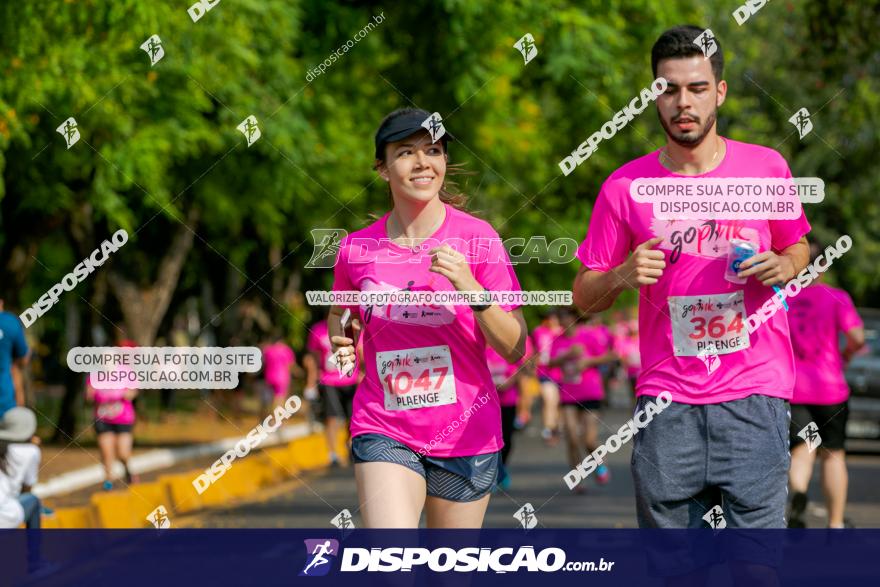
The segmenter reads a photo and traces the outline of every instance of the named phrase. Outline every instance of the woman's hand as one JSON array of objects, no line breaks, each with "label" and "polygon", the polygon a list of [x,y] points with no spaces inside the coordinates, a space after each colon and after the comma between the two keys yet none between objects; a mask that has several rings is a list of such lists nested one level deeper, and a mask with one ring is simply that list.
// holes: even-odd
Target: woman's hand
[{"label": "woman's hand", "polygon": [[464,255],[455,250],[448,245],[444,244],[429,251],[432,263],[429,271],[441,274],[447,278],[458,291],[483,291],[483,287],[474,277]]},{"label": "woman's hand", "polygon": [[[338,369],[344,374],[349,374],[353,371],[356,358],[356,351],[354,347],[354,340],[345,336],[338,335],[330,337],[333,350],[333,355]],[[354,318],[351,324],[356,339],[361,329],[360,319]]]}]

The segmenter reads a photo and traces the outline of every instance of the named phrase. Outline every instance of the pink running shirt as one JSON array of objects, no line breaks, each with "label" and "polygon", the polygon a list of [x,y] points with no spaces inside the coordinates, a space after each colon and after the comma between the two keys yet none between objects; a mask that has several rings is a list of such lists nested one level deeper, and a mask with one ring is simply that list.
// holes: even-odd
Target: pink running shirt
[{"label": "pink running shirt", "polygon": [[278,342],[265,346],[263,350],[263,366],[265,381],[271,385],[285,386],[289,384],[291,376],[290,371],[290,367],[295,361],[295,355],[293,351],[289,346],[282,342]]},{"label": "pink running shirt", "polygon": [[[502,448],[499,401],[485,358],[486,341],[469,306],[387,305],[383,306],[351,308],[361,316],[365,375],[355,394],[351,424],[351,436],[373,433],[389,436],[417,452],[469,409],[471,414],[464,426],[459,426],[432,449],[432,456],[445,457],[471,456],[495,452]],[[334,291],[356,290],[363,291],[454,291],[452,284],[442,275],[429,271],[431,260],[427,251],[443,242],[466,254],[474,277],[486,289],[518,291],[520,287],[506,252],[497,234],[490,224],[445,204],[445,220],[430,238],[431,246],[410,248],[399,246],[389,240],[385,229],[388,214],[369,226],[351,234],[341,242],[335,270]],[[481,243],[491,243],[488,257],[479,248]],[[507,312],[516,306],[500,305]]]},{"label": "pink running shirt", "polygon": [[306,349],[317,357],[319,376],[318,383],[325,386],[340,387],[358,384],[360,366],[357,361],[350,377],[343,375],[331,360],[332,354],[332,349],[329,337],[327,321],[323,320],[311,327]]},{"label": "pink running shirt", "polygon": [[537,362],[536,373],[538,377],[547,377],[558,384],[561,379],[561,371],[559,367],[548,367],[546,366],[550,359],[550,352],[554,339],[561,335],[563,329],[560,327],[553,329],[543,325],[539,325],[532,331],[532,338],[536,347],[536,351],[539,355]]},{"label": "pink running shirt", "polygon": [[639,340],[637,336],[629,333],[615,338],[614,349],[620,358],[625,368],[628,377],[637,377],[641,371],[640,363]]},{"label": "pink running shirt", "polygon": [[850,392],[843,374],[844,367],[839,345],[838,334],[864,325],[850,297],[845,291],[820,283],[814,283],[789,300],[789,321],[796,368],[796,380],[791,403],[831,405],[846,402]]},{"label": "pink running shirt", "polygon": [[[516,374],[529,359],[532,355],[534,350],[531,339],[526,337],[526,349],[525,356],[514,364],[509,363],[498,354],[491,346],[487,344],[486,349],[486,359],[492,378],[493,382],[496,386],[501,385]],[[499,393],[500,405],[505,407],[516,406],[518,401],[518,384]]]},{"label": "pink running shirt", "polygon": [[[94,391],[94,401],[95,403],[94,414],[95,419],[109,424],[121,424],[126,425],[133,424],[135,420],[135,412],[133,404],[131,400],[124,398],[127,388],[109,389],[95,389],[92,385],[92,375],[90,374],[88,380],[89,385],[93,387]],[[130,367],[124,366],[119,366],[118,371],[131,371]]]},{"label": "pink running shirt", "polygon": [[[605,181],[593,208],[587,234],[577,253],[586,268],[604,273],[623,263],[634,248],[653,237],[664,237],[657,249],[665,252],[666,267],[657,285],[639,287],[639,326],[642,372],[637,384],[637,395],[655,396],[667,389],[674,402],[693,404],[721,403],[757,394],[790,399],[794,383],[794,364],[786,312],[781,310],[749,336],[744,321],[775,293],[750,276],[746,284],[734,284],[723,279],[730,237],[758,242],[760,252],[772,249],[777,254],[809,232],[810,226],[803,214],[796,220],[659,220],[653,217],[651,203],[637,203],[628,193],[633,178],[685,177],[670,172],[659,163],[659,150],[623,165]],[[725,139],[727,152],[717,168],[698,177],[764,177],[787,178],[792,176],[784,159],[774,149]],[[698,352],[713,341],[720,359],[720,367],[710,373]],[[679,334],[674,339],[673,324]]]},{"label": "pink running shirt", "polygon": [[[592,367],[582,370],[577,367],[574,360],[564,362],[560,368],[562,375],[560,385],[560,404],[570,404],[592,400],[600,400],[604,398],[604,390],[600,372],[597,367]],[[608,350],[601,334],[594,329],[578,327],[570,338],[562,333],[554,342],[551,348],[551,357],[556,358],[568,351],[573,345],[581,345],[583,357],[594,357],[604,355]]]}]

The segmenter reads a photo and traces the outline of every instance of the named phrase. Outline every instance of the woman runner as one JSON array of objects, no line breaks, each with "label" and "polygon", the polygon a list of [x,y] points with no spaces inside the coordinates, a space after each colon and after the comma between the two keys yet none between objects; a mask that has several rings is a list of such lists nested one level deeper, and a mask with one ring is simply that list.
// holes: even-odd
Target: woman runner
[{"label": "woman runner", "polygon": [[552,368],[548,366],[550,358],[550,350],[554,341],[562,332],[556,308],[550,308],[543,317],[540,325],[534,328],[532,332],[532,338],[537,348],[538,357],[536,371],[540,385],[542,401],[542,420],[543,426],[542,437],[549,446],[557,446],[559,439],[559,385],[561,374],[559,367]]},{"label": "woman runner", "polygon": [[[560,321],[563,331],[555,340],[551,348],[550,366],[561,366],[560,404],[569,462],[572,469],[598,447],[599,416],[604,392],[603,382],[598,366],[615,361],[617,356],[608,349],[605,337],[594,328],[587,328],[580,324],[578,311],[573,308],[561,308]],[[602,462],[596,469],[596,482],[603,485],[610,480],[610,471]],[[575,491],[579,493],[583,492],[582,486],[578,485]]]},{"label": "woman runner", "polygon": [[333,360],[333,350],[328,337],[327,320],[321,320],[310,329],[307,346],[308,353],[304,359],[307,375],[306,389],[317,389],[321,402],[325,435],[330,452],[330,465],[335,467],[341,464],[336,451],[338,435],[341,426],[346,425],[351,417],[353,401],[360,374],[357,364],[350,374],[342,374]]},{"label": "woman runner", "polygon": [[[102,488],[107,491],[114,489],[112,468],[116,458],[122,463],[124,471],[124,480],[126,485],[137,482],[137,476],[132,474],[129,467],[133,444],[133,428],[135,421],[135,409],[133,401],[138,394],[138,390],[128,388],[123,382],[131,378],[121,376],[116,378],[123,381],[115,389],[96,389],[92,384],[92,374],[87,378],[86,400],[94,403],[94,426],[105,476]],[[115,366],[118,374],[131,372],[130,368],[124,365]]]},{"label": "woman runner", "polygon": [[501,465],[498,484],[501,489],[505,490],[509,489],[511,482],[508,466],[509,462],[509,456],[513,446],[513,435],[516,429],[515,422],[517,416],[518,406],[524,395],[523,388],[527,377],[532,373],[533,365],[532,357],[533,351],[531,340],[526,338],[526,356],[515,363],[510,363],[502,357],[490,346],[486,346],[486,360],[499,397],[502,421],[502,435],[504,446],[501,453]]},{"label": "woman runner", "polygon": [[[523,358],[527,328],[518,305],[492,303],[484,298],[476,305],[388,305],[332,306],[328,321],[330,337],[342,369],[350,368],[355,353],[354,342],[362,328],[365,376],[356,393],[351,424],[352,452],[362,516],[366,527],[417,528],[424,508],[429,528],[478,528],[482,524],[490,492],[496,482],[502,444],[499,399],[484,357],[487,343],[511,363]],[[392,209],[376,222],[342,240],[335,270],[334,291],[386,292],[467,291],[519,291],[519,285],[501,240],[489,224],[462,211],[464,197],[446,190],[448,133],[434,140],[422,124],[432,125],[434,116],[423,110],[403,109],[391,113],[382,122],[375,136],[376,171],[390,186]],[[344,336],[341,318],[347,306],[356,316],[350,336]]]}]

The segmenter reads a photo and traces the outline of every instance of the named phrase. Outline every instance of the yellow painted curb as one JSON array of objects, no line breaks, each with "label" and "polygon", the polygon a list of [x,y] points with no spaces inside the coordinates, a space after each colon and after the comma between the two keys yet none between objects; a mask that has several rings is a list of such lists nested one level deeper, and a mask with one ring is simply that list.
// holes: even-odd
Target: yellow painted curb
[{"label": "yellow painted curb", "polygon": [[171,501],[168,485],[159,481],[154,482],[138,483],[127,488],[130,495],[129,505],[132,527],[137,528],[151,526],[146,517],[161,505],[169,510]]},{"label": "yellow painted curb", "polygon": [[294,453],[286,444],[285,446],[275,447],[267,449],[263,453],[272,465],[279,470],[283,478],[288,478],[298,475],[300,471],[296,465]]},{"label": "yellow painted curb", "polygon": [[132,521],[129,507],[131,495],[129,490],[115,491],[96,493],[91,496],[91,504],[97,527],[104,528],[132,528]]},{"label": "yellow painted curb", "polygon": [[177,513],[185,513],[201,509],[202,505],[202,500],[191,481],[204,472],[201,468],[190,472],[160,476],[157,482],[166,484],[168,488],[171,503],[165,506],[167,509],[172,510]]},{"label": "yellow painted curb", "polygon": [[87,528],[96,527],[93,521],[92,508],[89,506],[81,506],[82,507],[59,508],[55,510],[55,515],[47,518],[47,520],[54,518],[56,526],[43,525],[41,520],[42,527],[52,527],[69,529],[76,528]]},{"label": "yellow painted curb", "polygon": [[295,440],[288,444],[289,449],[293,452],[294,463],[299,469],[308,470],[318,468],[329,464],[329,451],[323,435],[316,434],[304,438]]},{"label": "yellow painted curb", "polygon": [[[182,473],[163,475],[154,482],[133,485],[126,489],[92,494],[89,506],[56,509],[54,515],[44,517],[42,527],[48,528],[141,528],[150,526],[146,517],[162,504],[171,515],[190,513],[209,507],[225,505],[230,501],[253,494],[258,490],[299,474],[303,471],[321,468],[329,465],[329,451],[323,433],[315,433],[281,446],[269,448],[239,460],[200,496],[191,482],[205,470],[199,469]],[[348,455],[346,431],[340,431],[337,443],[337,454],[344,458]]]}]

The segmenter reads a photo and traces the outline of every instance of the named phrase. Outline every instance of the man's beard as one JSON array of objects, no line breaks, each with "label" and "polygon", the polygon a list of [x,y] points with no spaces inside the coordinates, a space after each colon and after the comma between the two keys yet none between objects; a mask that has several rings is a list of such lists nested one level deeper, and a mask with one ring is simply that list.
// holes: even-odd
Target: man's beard
[{"label": "man's beard", "polygon": [[[703,125],[701,134],[680,133],[671,129],[671,122],[669,125],[663,118],[658,109],[658,117],[667,135],[675,142],[679,145],[685,147],[695,147],[700,145],[715,124],[717,119],[717,106],[709,115],[704,126]],[[694,119],[696,123],[699,123],[699,118],[689,114],[688,117]]]}]

